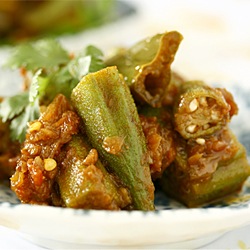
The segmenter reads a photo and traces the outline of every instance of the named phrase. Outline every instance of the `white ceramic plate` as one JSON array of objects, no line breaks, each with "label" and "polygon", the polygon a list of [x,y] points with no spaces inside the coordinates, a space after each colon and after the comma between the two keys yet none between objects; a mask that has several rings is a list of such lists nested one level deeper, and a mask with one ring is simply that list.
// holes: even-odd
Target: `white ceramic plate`
[{"label": "white ceramic plate", "polygon": [[[77,210],[71,209],[29,205],[20,204],[16,197],[9,188],[4,185],[0,186],[0,225],[18,230],[23,236],[39,245],[51,248],[63,249],[64,248],[72,249],[83,248],[105,248],[109,249],[118,247],[126,249],[131,248],[179,248],[197,248],[219,237],[226,232],[246,225],[250,224],[250,182],[247,181],[241,193],[230,197],[214,207],[209,207],[193,209],[188,209],[183,207],[175,201],[169,199],[163,194],[159,192],[156,193],[156,199],[157,211],[153,212],[141,212],[137,211],[129,212],[123,211],[117,212]],[[230,89],[239,105],[240,110],[240,114],[232,120],[231,126],[241,142],[245,145],[250,156],[250,127],[248,124],[248,117],[250,117],[250,104],[249,100],[250,90],[231,84]]]},{"label": "white ceramic plate", "polygon": [[[212,241],[227,232],[250,224],[250,183],[247,182],[242,192],[237,196],[232,198],[230,204],[227,200],[214,207],[209,207],[194,209],[187,209],[168,199],[161,193],[156,194],[157,211],[153,212],[125,211],[119,212],[91,211],[20,204],[9,188],[0,185],[0,225],[17,230],[24,237],[42,246],[59,249],[95,249],[130,248],[137,249],[178,248],[193,249]],[[209,1],[209,6],[197,1],[175,1],[170,8],[159,8],[160,4],[166,7],[165,4],[171,5],[170,1],[158,1],[157,12],[152,10],[157,6],[149,6],[149,2],[142,1],[141,16],[101,29],[75,37],[66,37],[61,40],[68,49],[77,49],[91,43],[104,49],[133,42],[146,36],[174,28],[182,32],[185,38],[173,66],[189,77],[207,80],[213,84],[220,84],[232,92],[240,109],[239,115],[233,118],[231,126],[241,142],[246,146],[250,157],[250,127],[249,123],[250,111],[250,89],[248,85],[250,60],[246,57],[250,42],[247,38],[249,32],[240,32],[234,24],[236,19],[237,1],[226,1],[227,10],[222,4],[218,6],[218,1]],[[0,74],[0,94],[8,95],[19,90],[18,75],[4,69]],[[244,12],[245,7],[241,5],[241,18],[245,21],[240,24],[247,31],[248,13]],[[4,62],[9,49],[0,51],[0,64]],[[217,30],[207,25],[210,18],[216,23]],[[201,14],[195,17],[196,23],[189,22],[196,12]],[[179,16],[180,5],[182,22],[178,24]],[[227,21],[221,23],[222,12]],[[154,13],[152,18],[146,18],[150,13]],[[240,35],[246,39],[241,44]],[[164,10],[164,16],[158,10]],[[201,27],[207,28],[205,33]],[[211,15],[211,10],[215,11]],[[231,11],[233,15],[231,21]]]},{"label": "white ceramic plate", "polygon": [[176,203],[167,199],[163,194],[158,193],[156,199],[156,204],[159,204],[158,211],[152,212],[143,212],[137,211],[129,212],[125,211],[113,212],[101,211],[81,210],[44,206],[28,205],[18,204],[18,201],[9,189],[2,186],[0,189],[0,221],[1,225],[18,230],[23,236],[39,245],[55,249],[84,249],[97,248],[110,249],[114,248],[135,249],[181,248],[190,249],[197,248],[210,242],[231,230],[250,224],[250,205],[249,201],[250,189],[246,186],[244,192],[230,205],[223,204],[218,207],[210,207],[195,209],[189,209],[183,208]]}]

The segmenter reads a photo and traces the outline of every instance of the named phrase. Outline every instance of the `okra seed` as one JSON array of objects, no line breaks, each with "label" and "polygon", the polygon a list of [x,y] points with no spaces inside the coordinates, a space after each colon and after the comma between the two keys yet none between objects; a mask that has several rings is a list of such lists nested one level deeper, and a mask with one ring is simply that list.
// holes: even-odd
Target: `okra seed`
[{"label": "okra seed", "polygon": [[205,139],[203,138],[198,138],[197,137],[196,142],[201,145],[205,145]]},{"label": "okra seed", "polygon": [[54,170],[57,166],[57,165],[56,161],[52,158],[46,158],[48,159],[44,159],[44,168],[46,171],[50,171]]},{"label": "okra seed", "polygon": [[193,125],[190,125],[186,128],[187,132],[192,133],[194,133],[196,128],[196,125],[192,124]]},{"label": "okra seed", "polygon": [[191,112],[195,112],[193,111],[197,110],[199,104],[196,98],[192,100],[189,105],[189,109]]}]

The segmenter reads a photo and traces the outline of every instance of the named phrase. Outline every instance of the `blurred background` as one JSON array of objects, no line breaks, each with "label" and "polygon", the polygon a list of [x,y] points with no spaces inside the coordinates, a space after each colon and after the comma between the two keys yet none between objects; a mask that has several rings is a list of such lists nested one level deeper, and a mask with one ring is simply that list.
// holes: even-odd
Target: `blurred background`
[{"label": "blurred background", "polygon": [[119,14],[116,10],[117,1],[113,0],[77,0],[79,1],[65,0],[61,1],[55,0],[7,0],[1,1],[0,10],[0,35],[2,44],[7,43],[14,44],[31,39],[43,38],[45,36],[56,36],[64,34],[73,34],[80,31],[99,26],[118,19],[118,14],[122,16],[126,14],[125,8],[119,8]]},{"label": "blurred background", "polygon": [[76,0],[38,0],[34,1],[26,0],[10,0],[6,1],[0,0],[0,63],[4,60],[5,52],[1,53],[7,45],[14,45],[21,42],[52,36],[59,38],[65,47],[70,50],[78,50],[89,44],[93,44],[103,49],[106,54],[114,47],[128,46],[145,37],[172,30],[178,30],[184,37],[173,65],[181,73],[188,78],[204,78],[208,81],[239,82],[244,85],[248,85],[250,62],[250,19],[249,15],[250,7],[250,0],[212,0],[208,1],[202,0]]}]

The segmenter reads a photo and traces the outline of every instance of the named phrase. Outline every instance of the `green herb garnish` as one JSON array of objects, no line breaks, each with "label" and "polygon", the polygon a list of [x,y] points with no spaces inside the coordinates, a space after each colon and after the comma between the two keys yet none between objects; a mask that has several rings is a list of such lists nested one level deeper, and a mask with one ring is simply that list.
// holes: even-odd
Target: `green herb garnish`
[{"label": "green herb garnish", "polygon": [[103,53],[97,48],[91,45],[87,47],[72,59],[69,54],[61,45],[58,41],[50,39],[42,40],[33,43],[27,43],[17,46],[14,50],[6,65],[7,66],[15,69],[20,68],[25,68],[31,77],[28,88],[27,90],[14,96],[8,97],[0,104],[0,116],[4,122],[10,120],[11,136],[13,140],[24,141],[28,122],[38,118],[40,114],[39,108],[40,104],[47,105],[57,94],[61,93],[68,97],[70,97],[72,89],[75,87],[81,78],[91,72],[98,71],[104,67],[103,58]]}]

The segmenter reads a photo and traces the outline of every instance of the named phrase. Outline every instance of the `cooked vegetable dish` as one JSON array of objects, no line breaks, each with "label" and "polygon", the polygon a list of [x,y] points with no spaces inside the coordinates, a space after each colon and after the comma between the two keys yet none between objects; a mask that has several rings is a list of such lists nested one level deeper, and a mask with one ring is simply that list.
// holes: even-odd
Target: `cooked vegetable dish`
[{"label": "cooked vegetable dish", "polygon": [[10,186],[22,203],[58,206],[74,208],[117,210],[155,210],[154,197],[156,187],[162,190],[169,196],[189,207],[196,207],[211,203],[240,190],[250,174],[250,169],[245,148],[238,140],[229,127],[230,120],[239,111],[231,93],[225,89],[213,87],[200,80],[187,81],[176,72],[171,70],[171,65],[183,37],[178,31],[171,31],[142,40],[130,48],[118,49],[116,53],[108,58],[96,47],[90,45],[76,55],[64,50],[56,40],[42,40],[32,43],[22,44],[16,47],[6,65],[20,70],[24,80],[24,91],[14,96],[2,98],[0,106],[0,131],[3,142],[0,147],[0,173],[2,179],[10,178]]}]

